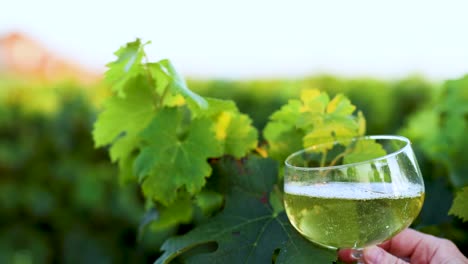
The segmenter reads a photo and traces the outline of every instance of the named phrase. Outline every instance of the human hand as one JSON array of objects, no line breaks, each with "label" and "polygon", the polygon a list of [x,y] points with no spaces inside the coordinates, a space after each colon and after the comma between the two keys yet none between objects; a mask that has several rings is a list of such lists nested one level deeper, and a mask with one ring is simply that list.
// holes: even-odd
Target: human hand
[{"label": "human hand", "polygon": [[[422,233],[411,229],[406,229],[391,239],[377,246],[365,248],[363,254],[363,261],[368,264],[405,264],[409,263],[422,264],[468,264],[468,260],[458,249],[454,243],[449,240],[440,238]],[[342,261],[349,262],[357,261],[351,255],[351,249],[344,249],[339,251],[339,256]]]}]

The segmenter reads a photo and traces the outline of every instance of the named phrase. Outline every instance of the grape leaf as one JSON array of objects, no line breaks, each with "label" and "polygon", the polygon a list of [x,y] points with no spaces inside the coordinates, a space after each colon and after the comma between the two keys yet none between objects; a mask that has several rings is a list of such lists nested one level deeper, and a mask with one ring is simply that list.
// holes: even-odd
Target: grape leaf
[{"label": "grape leaf", "polygon": [[227,112],[223,112],[218,119],[218,124],[223,124],[227,127],[221,129],[226,131],[220,136],[224,143],[224,152],[238,158],[245,156],[250,150],[254,149],[257,145],[257,140],[258,134],[256,130],[252,125],[252,120],[247,116],[239,113]]},{"label": "grape leaf", "polygon": [[185,192],[179,193],[176,200],[167,206],[159,204],[147,211],[140,224],[139,231],[141,236],[144,230],[148,225],[151,231],[155,232],[167,230],[176,227],[180,224],[187,224],[192,221],[196,207],[200,208],[202,213],[207,216],[220,209],[223,203],[224,196],[214,191],[203,190],[194,196],[194,199]]},{"label": "grape leaf", "polygon": [[283,123],[286,127],[285,131],[286,130],[295,126],[301,112],[302,105],[301,101],[297,100],[289,100],[287,104],[281,107],[280,110],[273,113],[270,119],[276,121]]},{"label": "grape leaf", "polygon": [[451,208],[449,212],[450,215],[454,215],[460,218],[464,221],[468,221],[468,186],[462,188],[459,192],[458,191],[454,200]]},{"label": "grape leaf", "polygon": [[125,97],[126,93],[124,90],[128,81],[134,77],[140,74],[142,70],[141,60],[145,55],[140,39],[137,39],[133,42],[129,42],[124,46],[114,53],[117,57],[117,60],[109,63],[106,65],[109,69],[105,72],[105,79],[110,85],[111,83],[112,90],[116,92],[119,97]]},{"label": "grape leaf", "polygon": [[212,130],[213,123],[210,119],[202,118],[192,120],[188,126],[184,128],[184,114],[182,108],[163,108],[156,114],[151,122],[148,126],[141,134],[144,144],[134,163],[134,170],[139,179],[142,183],[143,193],[147,196],[168,206],[177,197],[177,191],[184,187],[192,195],[198,192],[204,186],[206,177],[210,176],[211,172],[211,168],[207,161],[208,158],[222,156],[221,148]]},{"label": "grape leaf", "polygon": [[230,112],[239,112],[239,111],[234,101],[230,100],[226,100],[214,98],[206,98],[206,100],[209,106],[207,109],[199,109],[198,107],[194,107],[193,104],[189,104],[191,110],[195,117],[215,117],[221,113],[225,111]]},{"label": "grape leaf", "polygon": [[385,156],[386,152],[383,148],[381,144],[378,143],[373,140],[357,140],[350,148],[350,153],[347,153],[344,157],[344,164],[348,164],[360,162],[374,159],[380,157]]},{"label": "grape leaf", "polygon": [[175,94],[182,94],[185,98],[190,100],[197,104],[200,108],[207,108],[208,104],[204,98],[190,90],[182,76],[177,72],[172,64],[169,60],[165,59],[160,61],[157,63],[148,64],[148,68],[149,67],[154,79],[155,79],[158,87],[164,87],[169,86],[170,91]]},{"label": "grape leaf", "polygon": [[162,206],[157,210],[158,214],[156,218],[150,225],[150,229],[153,231],[158,231],[167,229],[177,225],[181,223],[188,223],[192,220],[193,210],[193,203],[188,195],[179,195],[177,199],[173,203],[168,206]]},{"label": "grape leaf", "polygon": [[118,170],[119,176],[119,181],[121,184],[125,184],[136,180],[136,178],[133,172],[133,165],[135,158],[135,154],[130,153],[130,154],[121,157],[118,161],[119,171]]},{"label": "grape leaf", "polygon": [[342,115],[347,116],[345,115],[350,115],[355,111],[356,107],[353,105],[351,103],[343,94],[337,94],[333,99],[327,106],[326,112],[330,114],[339,115],[337,116]]},{"label": "grape leaf", "polygon": [[[341,94],[336,95],[330,102],[326,93],[315,93],[306,95],[310,96],[305,100],[303,99],[305,105],[304,106],[301,118],[298,122],[298,127],[304,128],[307,132],[303,139],[303,143],[306,148],[310,146],[320,144],[324,142],[333,142],[334,140],[354,137],[359,136],[360,129],[360,125],[356,117],[352,115],[355,109],[355,108],[346,97]],[[321,146],[327,150],[333,146],[329,144]]]},{"label": "grape leaf", "polygon": [[278,214],[284,211],[283,198],[283,193],[280,191],[278,186],[274,186],[277,188],[274,188],[270,194],[269,201],[274,213],[274,214]]},{"label": "grape leaf", "polygon": [[110,153],[112,162],[119,161],[121,175],[126,175],[119,178],[123,181],[131,177],[128,168],[131,164],[132,160],[131,153],[137,148],[139,140],[138,135],[149,123],[154,114],[154,107],[152,103],[152,97],[150,89],[147,85],[143,76],[140,76],[131,80],[126,87],[128,93],[125,98],[115,96],[108,99],[104,104],[104,109],[99,115],[97,120],[94,125],[93,136],[96,147],[105,146],[111,144]]},{"label": "grape leaf", "polygon": [[203,190],[195,196],[195,201],[196,205],[200,208],[205,215],[208,215],[217,210],[222,206],[224,198],[220,193],[214,191],[208,190],[204,189],[206,190]]},{"label": "grape leaf", "polygon": [[306,111],[314,113],[318,113],[320,114],[325,112],[330,101],[328,94],[324,92],[320,92],[319,90],[315,89],[306,89],[301,91],[300,98],[303,103],[303,110],[301,111]]},{"label": "grape leaf", "polygon": [[257,147],[258,139],[258,132],[252,125],[252,121],[247,115],[240,113],[238,109],[233,101],[224,100],[209,98],[207,100],[209,108],[200,110],[192,108],[192,110],[196,116],[208,117],[214,120],[216,137],[220,142],[223,148],[223,153],[239,158],[243,157]]},{"label": "grape leaf", "polygon": [[[163,255],[154,263],[158,264],[167,263],[181,255],[185,255],[185,263],[271,263],[275,257],[277,263],[308,263],[312,262],[325,263],[332,263],[336,258],[336,253],[316,246],[302,238],[291,226],[284,212],[279,213],[275,212],[268,202],[268,196],[272,189],[273,185],[276,181],[277,171],[275,163],[269,159],[262,159],[255,157],[250,157],[246,162],[244,167],[239,167],[236,161],[224,159],[217,164],[215,174],[220,177],[224,177],[228,182],[229,189],[226,198],[226,203],[223,212],[184,235],[168,239],[162,246]],[[195,254],[190,250],[213,242],[217,242],[218,246],[214,252]],[[280,250],[277,256],[274,254],[276,250]]]},{"label": "grape leaf", "polygon": [[[291,154],[303,148],[303,143],[302,139],[304,136],[304,132],[300,130],[291,128],[290,130],[284,131],[280,134],[274,137],[274,140],[270,137],[267,138],[269,145],[269,156],[277,160],[282,162]],[[267,128],[270,130],[274,130],[278,127],[282,127],[282,124],[274,123],[270,123]],[[284,128],[278,128],[278,130],[282,130]]]},{"label": "grape leaf", "polygon": [[273,158],[277,160],[283,161],[289,154],[302,148],[302,140],[304,133],[300,130],[296,128],[296,123],[300,115],[300,111],[302,104],[300,100],[290,100],[287,104],[283,106],[277,111],[270,116],[270,120],[263,131],[265,139],[269,142],[269,155]]},{"label": "grape leaf", "polygon": [[[361,112],[358,112],[357,116],[352,115],[356,108],[344,95],[338,94],[331,101],[327,94],[318,90],[302,90],[300,100],[290,100],[287,105],[283,106],[280,110],[273,113],[265,129],[265,137],[269,144],[271,157],[283,161],[289,154],[300,149],[326,142],[331,142],[363,135],[365,132],[365,120]],[[321,146],[321,150],[331,149],[332,143]]]}]

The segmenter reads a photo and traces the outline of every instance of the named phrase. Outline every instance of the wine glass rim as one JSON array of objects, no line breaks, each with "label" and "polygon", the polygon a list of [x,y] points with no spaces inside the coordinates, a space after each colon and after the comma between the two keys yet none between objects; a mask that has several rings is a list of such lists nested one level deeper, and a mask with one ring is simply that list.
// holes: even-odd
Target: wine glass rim
[{"label": "wine glass rim", "polygon": [[285,160],[285,166],[297,170],[310,171],[314,171],[336,169],[340,169],[358,165],[365,164],[373,162],[390,158],[398,155],[403,152],[406,148],[410,147],[411,143],[409,139],[403,136],[395,135],[370,135],[368,136],[363,136],[351,138],[351,140],[367,139],[392,140],[397,140],[405,142],[406,144],[397,150],[395,151],[379,157],[363,161],[346,164],[340,165],[329,166],[319,167],[308,167],[298,166],[292,165],[289,161],[293,158],[309,150],[321,145],[327,144],[331,142],[337,142],[337,140],[316,144],[307,148],[297,151],[289,155]]}]

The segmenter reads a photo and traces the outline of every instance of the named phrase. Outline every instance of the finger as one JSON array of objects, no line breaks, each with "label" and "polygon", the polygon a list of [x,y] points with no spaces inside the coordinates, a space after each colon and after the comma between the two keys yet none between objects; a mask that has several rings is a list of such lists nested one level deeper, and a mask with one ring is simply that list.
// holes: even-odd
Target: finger
[{"label": "finger", "polygon": [[434,241],[438,239],[430,235],[427,235],[412,229],[406,229],[398,234],[390,240],[383,243],[379,246],[394,255],[403,258],[408,258],[412,256],[415,252],[423,250],[426,252],[432,252],[435,250],[438,243]]},{"label": "finger", "polygon": [[375,246],[371,246],[373,247],[365,248],[363,254],[363,258],[366,264],[407,264],[409,263],[397,257],[390,254],[383,249],[379,247]]},{"label": "finger", "polygon": [[344,262],[347,263],[352,263],[356,261],[356,260],[351,254],[353,250],[351,249],[340,249],[338,252],[339,259]]},{"label": "finger", "polygon": [[[390,240],[386,241],[378,246],[382,248],[394,255],[401,258],[409,258],[414,252],[417,247],[426,236],[429,236],[412,229],[405,229]],[[352,251],[351,249],[342,249],[338,251],[338,255],[340,260],[348,263],[354,262],[356,259],[351,255]]]}]

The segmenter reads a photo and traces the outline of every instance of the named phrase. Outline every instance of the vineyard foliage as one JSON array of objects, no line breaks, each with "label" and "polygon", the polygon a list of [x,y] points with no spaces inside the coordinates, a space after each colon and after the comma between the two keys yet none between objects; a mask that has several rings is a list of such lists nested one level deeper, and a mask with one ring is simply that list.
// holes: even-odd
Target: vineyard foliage
[{"label": "vineyard foliage", "polygon": [[219,261],[230,263],[308,263],[312,259],[325,263],[333,263],[336,253],[312,245],[295,232],[284,214],[281,198],[281,163],[288,153],[324,139],[369,134],[403,134],[412,140],[426,185],[426,200],[422,212],[412,227],[453,240],[462,250],[468,248],[467,215],[468,162],[466,158],[468,122],[468,77],[437,84],[416,76],[394,82],[371,79],[344,79],[331,76],[320,76],[297,80],[226,81],[214,80],[183,80],[169,60],[150,61],[143,50],[147,44],[137,40],[124,46],[116,52],[116,61],[109,63],[104,83],[86,88],[72,83],[47,84],[27,83],[4,76],[0,81],[0,263],[51,263],[153,263],[209,263]]}]

